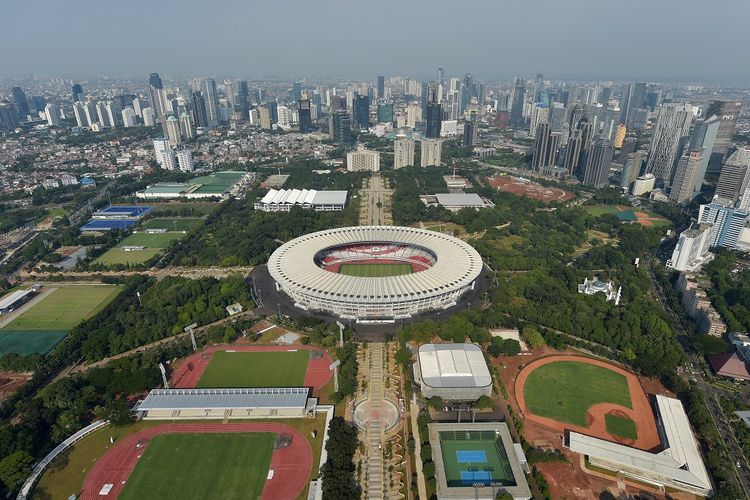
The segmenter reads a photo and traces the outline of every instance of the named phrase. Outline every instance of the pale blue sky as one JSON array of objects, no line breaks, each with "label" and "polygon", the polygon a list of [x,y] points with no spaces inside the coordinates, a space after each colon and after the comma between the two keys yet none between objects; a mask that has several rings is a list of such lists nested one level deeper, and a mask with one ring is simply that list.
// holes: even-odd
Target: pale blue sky
[{"label": "pale blue sky", "polygon": [[741,81],[750,81],[748,19],[750,15],[750,0],[271,0],[34,0],[3,2],[0,11],[4,20],[0,34],[0,75],[32,74],[146,74],[154,70],[164,75],[208,75],[256,78],[269,76],[312,77],[372,77],[379,74],[431,78],[437,66],[444,66],[447,76],[470,72],[481,77],[533,76],[539,70],[550,78]]}]

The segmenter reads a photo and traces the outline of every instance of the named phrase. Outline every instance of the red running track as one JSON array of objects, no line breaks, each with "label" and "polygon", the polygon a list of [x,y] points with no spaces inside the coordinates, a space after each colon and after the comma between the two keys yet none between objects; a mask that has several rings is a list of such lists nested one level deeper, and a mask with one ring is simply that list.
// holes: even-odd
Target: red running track
[{"label": "red running track", "polygon": [[316,347],[299,345],[291,346],[224,346],[211,346],[190,356],[177,367],[171,377],[171,383],[173,388],[195,388],[214,352],[232,350],[230,351],[253,352],[298,350],[302,349],[319,351],[323,352],[323,356],[315,360],[310,359],[304,381],[304,386],[313,388],[313,395],[321,389],[331,380],[333,373],[328,367],[333,361],[329,354]]},{"label": "red running track", "polygon": [[[182,433],[194,433],[267,432],[292,434],[292,441],[289,447],[274,450],[270,467],[274,472],[273,478],[266,481],[262,495],[262,500],[292,500],[298,496],[308,482],[312,467],[313,459],[311,446],[304,435],[288,425],[273,423],[210,423],[186,424],[166,424],[149,428],[127,437],[106,452],[94,465],[84,481],[81,499],[88,500],[114,499],[119,495],[127,479],[133,471],[151,438],[159,434]],[[113,484],[112,488],[108,495],[98,495],[105,484]],[[140,441],[144,441],[145,445],[139,448],[135,445]]]}]

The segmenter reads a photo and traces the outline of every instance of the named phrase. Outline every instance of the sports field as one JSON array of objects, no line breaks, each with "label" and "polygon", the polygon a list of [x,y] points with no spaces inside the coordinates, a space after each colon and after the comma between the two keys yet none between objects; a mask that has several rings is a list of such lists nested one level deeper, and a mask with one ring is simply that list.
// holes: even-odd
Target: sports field
[{"label": "sports field", "polygon": [[5,354],[12,353],[23,355],[36,354],[45,354],[67,335],[67,331],[26,330],[18,330],[0,329],[0,356]]},{"label": "sports field", "polygon": [[275,433],[195,433],[157,435],[152,438],[118,498],[122,500],[152,498],[181,500],[187,498],[256,499],[261,498],[274,449]]},{"label": "sports field", "polygon": [[404,263],[346,263],[340,265],[339,273],[345,275],[363,277],[384,277],[408,274],[412,273],[412,268],[410,264]]},{"label": "sports field", "polygon": [[144,222],[141,226],[142,229],[163,229],[169,231],[187,231],[199,223],[202,220],[198,218],[153,218]]},{"label": "sports field", "polygon": [[37,330],[58,331],[69,330],[85,319],[92,317],[102,309],[117,296],[122,287],[115,285],[71,285],[67,286],[61,286],[25,311],[0,331],[23,330]]},{"label": "sports field", "polygon": [[600,216],[606,214],[611,214],[617,216],[621,221],[636,222],[645,226],[670,226],[672,222],[651,211],[640,208],[634,208],[616,205],[598,205],[586,207],[587,213],[594,216]]},{"label": "sports field", "polygon": [[310,354],[309,350],[302,349],[297,351],[241,352],[220,351],[214,352],[210,360],[197,384],[197,388],[236,388],[269,387],[300,387],[304,385]]},{"label": "sports field", "polygon": [[633,440],[637,439],[638,435],[635,423],[630,418],[612,414],[607,414],[605,417],[606,431],[614,435]]},{"label": "sports field", "polygon": [[128,236],[120,242],[118,246],[144,246],[148,248],[166,248],[174,240],[182,238],[184,234],[180,232],[152,233],[137,232]]},{"label": "sports field", "polygon": [[109,250],[95,260],[96,263],[107,265],[124,264],[122,265],[135,264],[140,264],[146,262],[153,257],[161,253],[161,249],[155,248],[147,248],[140,250],[126,251],[118,248],[114,248]]},{"label": "sports field", "polygon": [[581,426],[588,427],[587,412],[591,406],[601,403],[613,403],[632,409],[631,398],[626,377],[621,374],[603,367],[575,361],[557,361],[539,366],[529,374],[523,388],[525,401],[529,410],[536,415]]},{"label": "sports field", "polygon": [[449,487],[471,486],[477,483],[487,484],[500,482],[507,487],[516,485],[507,455],[501,442],[493,431],[475,431],[443,431],[439,432],[440,444],[447,483]]}]

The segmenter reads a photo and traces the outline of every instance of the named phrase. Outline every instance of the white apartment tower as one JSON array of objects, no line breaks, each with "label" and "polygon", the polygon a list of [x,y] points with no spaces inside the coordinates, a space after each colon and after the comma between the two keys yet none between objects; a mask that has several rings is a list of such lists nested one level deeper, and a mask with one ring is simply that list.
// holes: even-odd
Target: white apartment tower
[{"label": "white apartment tower", "polygon": [[397,169],[414,165],[415,141],[412,139],[401,137],[394,140],[394,169]]},{"label": "white apartment tower", "polygon": [[442,141],[439,139],[423,139],[421,142],[421,167],[433,166],[437,166],[441,165],[441,153]]}]

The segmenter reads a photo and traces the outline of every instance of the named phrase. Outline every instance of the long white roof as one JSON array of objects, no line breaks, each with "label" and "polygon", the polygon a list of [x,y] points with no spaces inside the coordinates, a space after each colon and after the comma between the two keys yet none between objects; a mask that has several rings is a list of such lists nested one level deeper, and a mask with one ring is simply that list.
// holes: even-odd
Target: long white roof
[{"label": "long white roof", "polygon": [[10,293],[6,295],[0,299],[0,309],[4,309],[11,306],[15,303],[34,291],[30,289],[26,289],[24,290],[17,290]]},{"label": "long white roof", "polygon": [[151,391],[137,409],[144,411],[155,410],[194,409],[268,408],[305,408],[309,392],[309,388],[299,387],[297,388],[238,388],[216,389],[156,389]]},{"label": "long white roof", "polygon": [[652,453],[605,440],[574,432],[569,432],[569,447],[572,451],[594,457],[629,468],[641,469],[645,472],[667,477],[675,481],[710,491],[712,485],[682,403],[677,399],[657,395],[656,399],[666,441],[664,450],[659,453]]},{"label": "long white roof", "polygon": [[470,387],[485,387],[492,384],[492,380],[484,356],[480,348],[473,344],[455,343],[453,344],[425,344],[419,347],[418,356],[421,377],[424,383],[431,387],[441,388]]},{"label": "long white roof", "polygon": [[345,205],[348,194],[347,191],[319,191],[312,189],[292,189],[288,190],[284,189],[278,190],[274,189],[270,189],[260,201],[261,204],[268,205],[274,204],[277,205],[283,204],[290,205],[313,205],[336,204]]},{"label": "long white roof", "polygon": [[[470,285],[482,271],[482,259],[476,250],[467,243],[455,237],[432,231],[415,228],[394,226],[357,226],[332,229],[308,234],[285,243],[272,254],[268,262],[268,269],[273,279],[286,288],[293,287],[304,290],[306,294],[339,299],[353,298],[366,299],[374,303],[387,303],[394,299],[417,298],[436,295],[457,287]],[[427,249],[437,257],[435,263],[428,269],[410,274],[378,278],[350,276],[321,269],[314,261],[315,255],[324,250],[344,245],[361,243],[393,243],[411,245]]]}]

